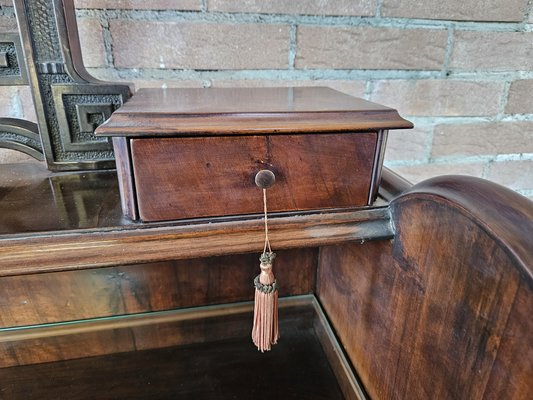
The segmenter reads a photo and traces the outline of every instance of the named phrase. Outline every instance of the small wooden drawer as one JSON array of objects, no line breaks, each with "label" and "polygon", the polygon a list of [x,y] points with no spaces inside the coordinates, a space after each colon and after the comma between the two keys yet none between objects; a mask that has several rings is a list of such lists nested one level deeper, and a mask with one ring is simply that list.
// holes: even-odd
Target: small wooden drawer
[{"label": "small wooden drawer", "polygon": [[372,203],[377,193],[386,138],[388,129],[413,127],[393,110],[325,88],[271,88],[267,89],[142,89],[97,130],[97,134],[113,136],[124,213],[133,219],[153,221],[259,213],[262,209],[261,193],[253,181],[259,170],[268,169],[274,173],[277,182],[269,191],[269,210],[273,212],[366,206]]}]

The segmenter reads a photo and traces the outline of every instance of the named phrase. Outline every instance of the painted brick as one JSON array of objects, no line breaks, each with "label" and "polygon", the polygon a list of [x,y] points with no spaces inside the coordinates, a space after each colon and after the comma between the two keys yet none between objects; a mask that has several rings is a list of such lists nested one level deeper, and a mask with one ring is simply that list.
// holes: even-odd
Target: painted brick
[{"label": "painted brick", "polygon": [[178,22],[158,22],[119,20],[110,22],[115,63],[115,67],[132,68],[174,68],[207,70],[220,69],[279,69],[288,67],[289,27],[284,25],[234,24],[221,24]]},{"label": "painted brick", "polygon": [[529,70],[533,69],[533,32],[506,32],[456,31],[455,36],[454,45],[451,57],[450,69],[469,70]]},{"label": "painted brick", "polygon": [[433,127],[429,126],[417,125],[414,129],[408,130],[393,130],[389,131],[385,155],[385,161],[391,161],[405,160],[416,161],[420,161],[427,160],[431,141]]},{"label": "painted brick", "polygon": [[490,163],[487,173],[487,179],[508,187],[515,190],[524,190],[533,189],[533,160],[524,160],[522,161],[512,161],[496,162]]},{"label": "painted brick", "polygon": [[9,149],[0,148],[0,164],[24,163],[30,162],[36,163],[39,162],[32,157],[21,152]]},{"label": "painted brick", "polygon": [[447,164],[425,164],[409,166],[393,167],[391,169],[412,183],[417,183],[436,176],[445,175],[466,175],[480,177],[483,175],[485,164],[481,163],[451,163]]},{"label": "painted brick", "polygon": [[529,153],[533,152],[533,122],[500,122],[498,123],[481,123],[457,125],[440,125],[436,126],[433,139],[432,152],[432,157],[451,156],[467,156],[490,155],[514,153]]},{"label": "painted brick", "polygon": [[379,81],[375,82],[371,100],[398,109],[403,115],[422,116],[485,116],[498,114],[500,99],[504,86],[503,82],[448,80],[429,80],[401,80]]},{"label": "painted brick", "polygon": [[505,112],[511,114],[526,114],[533,113],[533,80],[520,80],[512,83],[510,87],[509,92],[507,103],[505,108]]},{"label": "painted brick", "polygon": [[213,80],[213,87],[275,87],[322,86],[329,87],[356,97],[363,97],[365,92],[365,81],[357,80],[355,81],[345,80],[266,80]]},{"label": "painted brick", "polygon": [[208,11],[234,12],[255,13],[297,14],[316,15],[338,15],[361,16],[369,16],[374,15],[376,7],[376,0],[361,0],[357,1],[347,0],[332,0],[328,1],[318,0],[301,0],[297,1],[277,0],[271,0],[267,1],[261,0],[243,0],[239,1],[229,0],[208,0]]},{"label": "painted brick", "polygon": [[104,44],[102,28],[98,20],[93,18],[82,18],[77,21],[83,60],[85,67],[101,67],[106,65],[106,52]]},{"label": "painted brick", "polygon": [[406,29],[362,27],[329,27],[299,26],[297,33],[297,42],[298,48],[295,67],[309,69],[351,69],[355,68],[364,69],[438,69],[442,67],[445,55],[447,39],[447,32],[443,30],[423,29]]},{"label": "painted brick", "polygon": [[523,21],[528,1],[524,0],[479,0],[475,1],[453,0],[444,1],[440,0],[384,0],[382,6],[381,15],[389,17],[420,18],[429,19],[452,20],[483,21],[504,21],[509,22],[516,21],[518,22]]},{"label": "painted brick", "polygon": [[201,10],[201,0],[148,0],[150,1],[142,0],[75,0],[75,4],[76,8],[103,9],[143,9],[160,10],[164,9],[181,10]]}]

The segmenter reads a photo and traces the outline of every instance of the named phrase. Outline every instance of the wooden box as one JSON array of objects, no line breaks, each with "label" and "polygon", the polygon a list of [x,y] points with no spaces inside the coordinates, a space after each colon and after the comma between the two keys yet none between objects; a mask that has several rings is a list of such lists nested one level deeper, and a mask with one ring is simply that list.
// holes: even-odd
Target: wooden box
[{"label": "wooden box", "polygon": [[377,195],[388,129],[411,128],[413,124],[401,118],[395,110],[341,93],[328,88],[218,88],[213,89],[144,89],[137,92],[130,101],[114,113],[108,121],[97,129],[97,134],[113,137],[124,214],[135,220],[157,221],[259,213],[262,209],[261,194],[253,181],[257,172],[266,168],[276,175],[276,183],[269,191],[269,211],[278,212],[355,207],[370,205]]}]

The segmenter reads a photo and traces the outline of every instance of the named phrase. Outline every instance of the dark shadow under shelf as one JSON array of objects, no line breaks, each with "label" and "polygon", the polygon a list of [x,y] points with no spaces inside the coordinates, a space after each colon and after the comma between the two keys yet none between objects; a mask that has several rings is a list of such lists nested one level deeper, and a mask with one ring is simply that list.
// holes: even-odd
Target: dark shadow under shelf
[{"label": "dark shadow under shelf", "polygon": [[[280,341],[270,352],[259,353],[249,338],[251,303],[240,303],[219,307],[202,307],[188,311],[159,312],[157,317],[144,316],[76,322],[65,326],[39,326],[8,332],[2,341],[11,342],[14,350],[19,346],[46,346],[46,339],[53,328],[63,330],[58,338],[56,329],[51,339],[83,347],[83,333],[92,331],[106,341],[111,336],[118,346],[124,336],[132,336],[138,350],[0,369],[0,397],[5,400],[60,399],[76,400],[91,399],[313,399],[332,399],[357,398],[358,386],[337,342],[314,295],[283,299],[280,311]],[[173,344],[161,348],[162,343]],[[86,354],[91,354],[92,349],[86,349]]]}]

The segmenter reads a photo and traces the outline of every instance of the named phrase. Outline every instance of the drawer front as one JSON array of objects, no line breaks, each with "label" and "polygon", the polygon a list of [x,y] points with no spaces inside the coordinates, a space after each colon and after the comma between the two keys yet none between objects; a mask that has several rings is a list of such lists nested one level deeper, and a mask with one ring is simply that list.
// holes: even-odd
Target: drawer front
[{"label": "drawer front", "polygon": [[367,205],[377,139],[377,133],[359,133],[355,134],[322,134],[224,137],[131,139],[131,150],[139,213],[142,220],[152,221],[256,213],[262,212],[262,192],[254,183],[255,174],[262,169],[270,169],[276,176],[276,183],[268,192],[268,205],[271,212],[359,206]]}]

